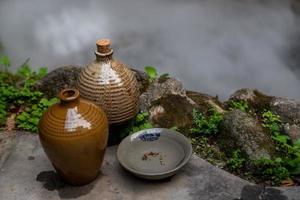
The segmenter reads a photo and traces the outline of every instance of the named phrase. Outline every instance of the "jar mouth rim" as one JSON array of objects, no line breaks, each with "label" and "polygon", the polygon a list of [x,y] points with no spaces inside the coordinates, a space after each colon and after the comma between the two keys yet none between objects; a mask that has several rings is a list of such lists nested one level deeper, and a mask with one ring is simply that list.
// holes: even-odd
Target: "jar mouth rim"
[{"label": "jar mouth rim", "polygon": [[79,98],[80,94],[78,90],[73,88],[66,88],[68,89],[63,89],[59,94],[59,99],[64,102],[70,102],[74,101]]}]

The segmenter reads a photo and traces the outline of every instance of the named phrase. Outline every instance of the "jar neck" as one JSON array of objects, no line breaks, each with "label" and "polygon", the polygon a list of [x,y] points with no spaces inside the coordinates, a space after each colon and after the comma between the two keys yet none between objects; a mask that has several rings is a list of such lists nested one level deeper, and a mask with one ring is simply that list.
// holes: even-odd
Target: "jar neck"
[{"label": "jar neck", "polygon": [[76,89],[66,89],[62,90],[59,94],[60,104],[63,106],[73,106],[78,104],[80,98],[79,97],[80,95],[78,90]]},{"label": "jar neck", "polygon": [[78,99],[71,101],[62,101],[61,99],[60,104],[60,105],[66,107],[66,108],[70,108],[74,107],[78,105],[80,100],[79,101],[79,97]]}]

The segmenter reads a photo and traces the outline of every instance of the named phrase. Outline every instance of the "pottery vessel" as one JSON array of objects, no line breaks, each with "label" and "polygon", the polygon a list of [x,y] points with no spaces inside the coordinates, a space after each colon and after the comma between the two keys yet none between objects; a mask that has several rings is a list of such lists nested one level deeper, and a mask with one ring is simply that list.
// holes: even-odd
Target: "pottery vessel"
[{"label": "pottery vessel", "polygon": [[96,59],[84,68],[78,78],[77,86],[83,98],[93,101],[102,108],[107,115],[110,124],[114,124],[123,122],[135,116],[138,111],[138,102],[139,94],[137,81],[133,72],[124,64],[117,60],[113,59],[113,51],[110,47],[110,41],[106,39],[101,39],[96,42],[97,50],[95,51]]},{"label": "pottery vessel", "polygon": [[117,154],[117,159],[124,168],[133,174],[143,179],[156,180],[168,178],[176,174],[190,159],[192,155],[192,146],[190,142],[183,134],[169,129],[159,128],[154,128],[150,129],[145,129],[128,136],[122,141],[118,147]]},{"label": "pottery vessel", "polygon": [[59,93],[60,102],[51,106],[43,115],[38,126],[40,140],[44,150],[56,170],[66,182],[75,185],[81,185],[89,183],[97,177],[102,163],[107,144],[108,134],[108,123],[106,115],[98,106],[90,102],[79,97],[79,91],[75,89],[65,89]]}]

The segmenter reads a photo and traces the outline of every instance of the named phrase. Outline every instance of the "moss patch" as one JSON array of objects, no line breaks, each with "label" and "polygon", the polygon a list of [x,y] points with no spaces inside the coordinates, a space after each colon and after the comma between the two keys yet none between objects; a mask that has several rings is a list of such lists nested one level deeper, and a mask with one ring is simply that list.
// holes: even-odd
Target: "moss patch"
[{"label": "moss patch", "polygon": [[222,167],[225,165],[227,159],[224,153],[220,151],[220,150],[216,144],[212,142],[214,141],[213,140],[206,137],[192,137],[191,140],[194,152],[200,157],[206,160],[212,164],[217,166]]}]

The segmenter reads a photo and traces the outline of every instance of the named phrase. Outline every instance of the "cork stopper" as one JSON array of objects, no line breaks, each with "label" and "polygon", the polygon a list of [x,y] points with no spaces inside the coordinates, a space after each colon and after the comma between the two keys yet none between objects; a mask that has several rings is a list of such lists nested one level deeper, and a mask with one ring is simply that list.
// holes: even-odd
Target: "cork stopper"
[{"label": "cork stopper", "polygon": [[97,52],[101,54],[107,54],[112,53],[112,49],[110,47],[111,41],[108,39],[101,39],[97,40],[96,44],[97,48]]}]

